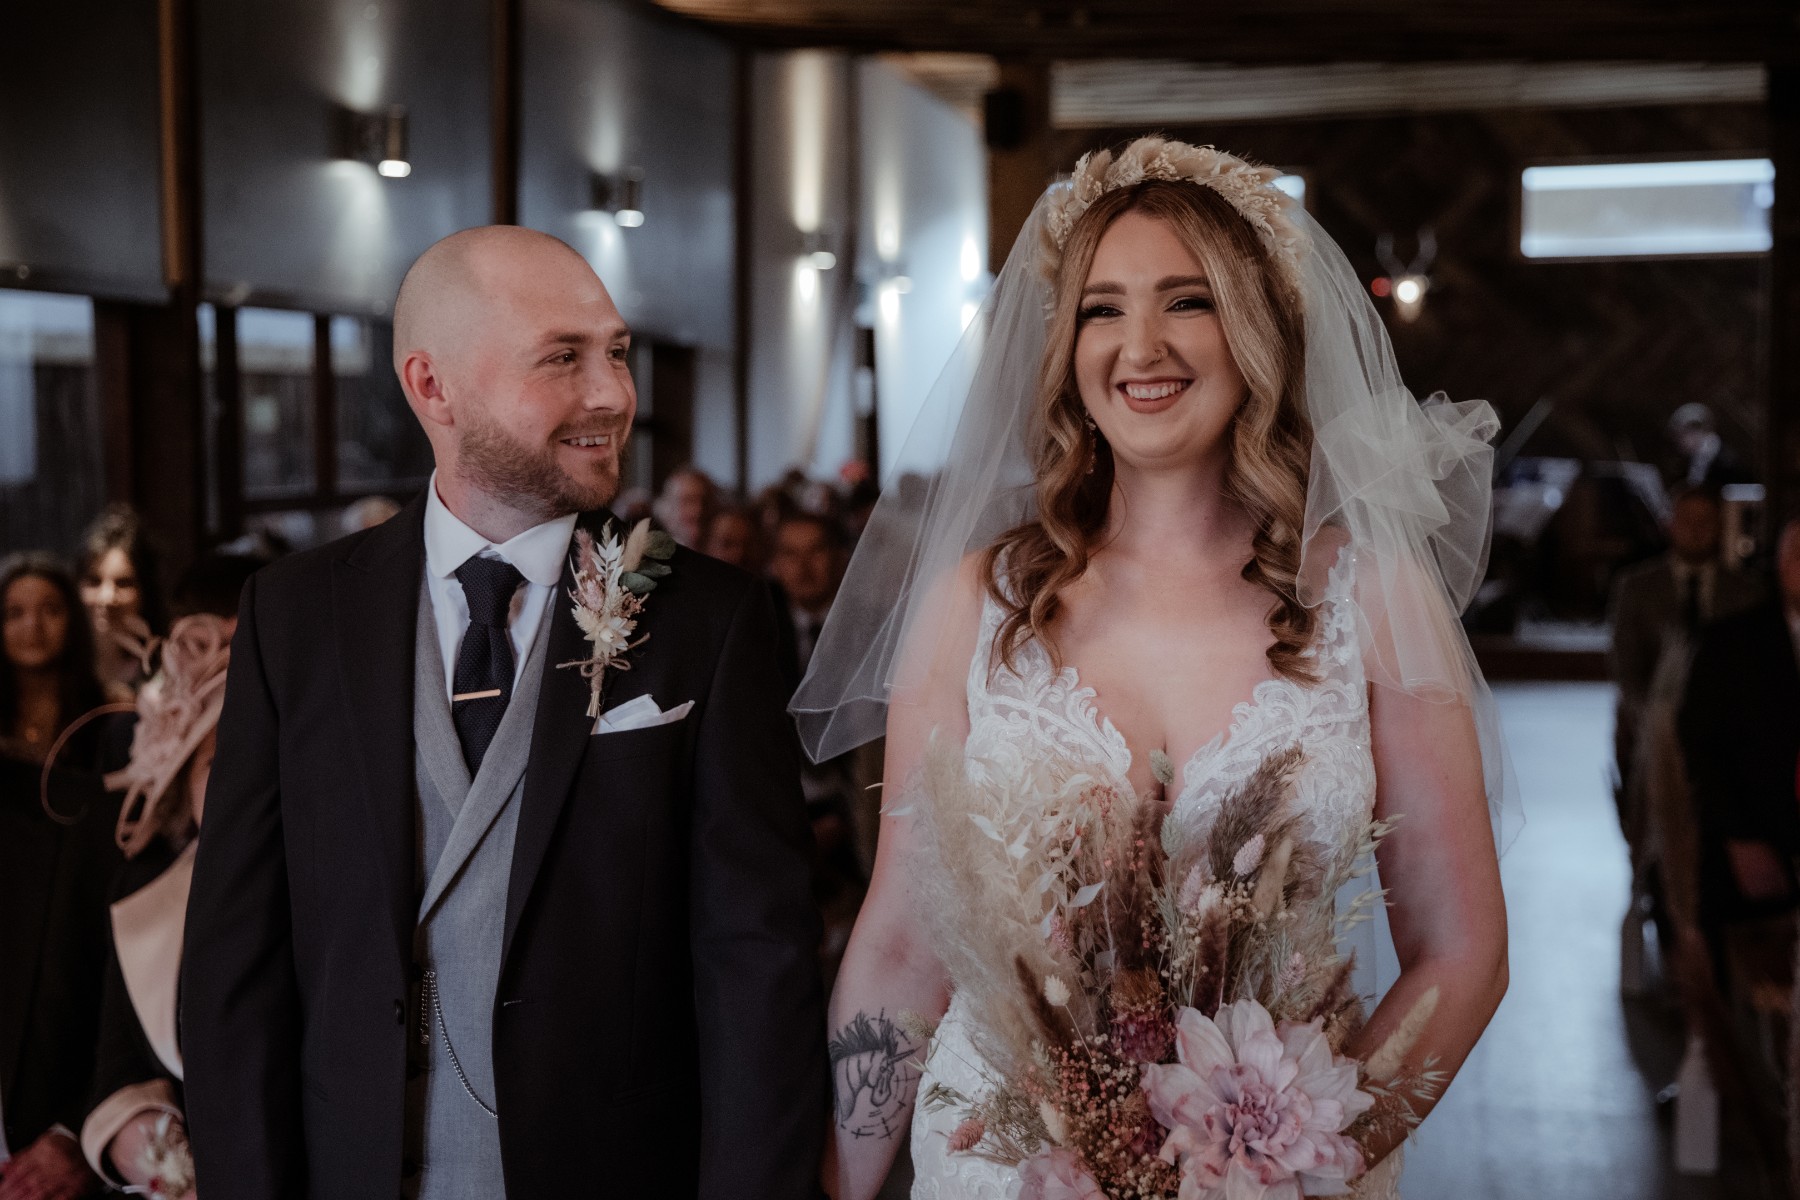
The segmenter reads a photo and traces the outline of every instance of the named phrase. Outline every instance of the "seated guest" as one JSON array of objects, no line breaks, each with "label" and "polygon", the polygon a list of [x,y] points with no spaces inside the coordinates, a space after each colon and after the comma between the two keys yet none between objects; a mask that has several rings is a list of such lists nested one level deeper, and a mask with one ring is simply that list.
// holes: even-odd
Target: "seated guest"
[{"label": "seated guest", "polygon": [[706,523],[717,503],[717,489],[711,478],[692,464],[675,468],[666,479],[654,505],[655,520],[681,545],[698,549]]},{"label": "seated guest", "polygon": [[232,619],[205,613],[178,619],[161,649],[160,672],[140,691],[129,764],[106,777],[107,786],[127,791],[117,824],[117,840],[128,861],[119,876],[111,909],[112,948],[102,1000],[94,1093],[97,1101],[82,1126],[80,1140],[88,1165],[115,1185],[171,1198],[191,1194],[193,1173],[182,1114],[182,1060],[177,1040],[176,989],[188,892],[226,677]]},{"label": "seated guest", "polygon": [[[0,562],[0,756],[40,764],[64,730],[78,717],[104,703],[107,698],[95,673],[93,635],[74,580],[54,557],[27,552]],[[58,755],[59,764],[90,769],[96,765],[100,731],[91,725]]]},{"label": "seated guest", "polygon": [[1800,807],[1796,795],[1796,776],[1800,755],[1800,516],[1785,523],[1776,546],[1777,587],[1775,596],[1746,612],[1718,621],[1702,632],[1691,666],[1679,716],[1679,730],[1700,837],[1700,919],[1714,941],[1724,922],[1791,909],[1797,900],[1794,859],[1800,852]]},{"label": "seated guest", "polygon": [[113,505],[104,510],[85,532],[75,567],[81,595],[93,631],[97,670],[103,683],[120,698],[129,698],[143,680],[142,646],[150,637],[162,635],[168,626],[158,559],[150,537],[136,513],[126,505]]},{"label": "seated guest", "polygon": [[722,508],[714,513],[708,521],[699,549],[704,553],[755,574],[761,574],[763,567],[760,530],[755,516],[742,508]]},{"label": "seated guest", "polygon": [[1745,611],[1762,599],[1761,581],[1746,573],[1729,569],[1719,560],[1724,509],[1718,491],[1704,487],[1688,487],[1676,494],[1669,529],[1669,552],[1622,571],[1613,586],[1611,610],[1612,636],[1610,664],[1619,694],[1616,735],[1618,764],[1622,773],[1630,771],[1639,722],[1663,653],[1673,634],[1680,634],[1685,649],[1706,622]]}]

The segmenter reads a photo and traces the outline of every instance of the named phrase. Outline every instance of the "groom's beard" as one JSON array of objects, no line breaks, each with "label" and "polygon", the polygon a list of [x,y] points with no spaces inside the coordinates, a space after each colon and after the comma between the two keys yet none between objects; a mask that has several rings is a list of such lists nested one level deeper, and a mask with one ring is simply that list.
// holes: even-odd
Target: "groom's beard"
[{"label": "groom's beard", "polygon": [[[579,428],[558,429],[548,445],[534,447],[512,438],[501,426],[479,417],[467,422],[460,448],[460,466],[468,481],[480,491],[518,511],[533,514],[544,520],[599,508],[609,503],[619,492],[620,468],[629,422],[603,417],[582,422]],[[610,434],[615,453],[608,459],[596,460],[578,475],[572,475],[557,460],[556,448],[564,438]]]}]

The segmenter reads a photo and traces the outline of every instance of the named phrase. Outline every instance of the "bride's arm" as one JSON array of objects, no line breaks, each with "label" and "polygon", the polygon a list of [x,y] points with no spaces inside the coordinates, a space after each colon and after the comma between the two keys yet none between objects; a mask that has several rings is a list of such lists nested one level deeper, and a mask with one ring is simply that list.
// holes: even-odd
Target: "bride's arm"
[{"label": "bride's arm", "polygon": [[[1363,1060],[1376,1051],[1430,988],[1437,988],[1436,1010],[1404,1065],[1418,1070],[1429,1057],[1447,1079],[1456,1073],[1496,1010],[1508,983],[1506,915],[1484,787],[1479,740],[1469,707],[1459,703],[1434,702],[1385,687],[1371,687],[1372,749],[1378,782],[1376,816],[1399,821],[1377,851],[1381,882],[1389,891],[1389,920],[1402,973],[1348,1051]],[[1401,1139],[1394,1137],[1366,1149],[1373,1162],[1387,1155]],[[1422,1117],[1433,1105],[1420,1100],[1412,1105]]]},{"label": "bride's arm", "polygon": [[895,688],[890,702],[884,768],[887,788],[871,885],[846,950],[830,1002],[828,1015],[834,1103],[832,1136],[825,1172],[826,1190],[839,1200],[869,1200],[880,1188],[897,1153],[906,1145],[924,1047],[902,1027],[902,1014],[916,1013],[935,1023],[948,1006],[949,984],[928,939],[912,886],[911,859],[916,844],[912,821],[902,810],[909,806],[903,794],[933,733],[961,744],[968,732],[966,679],[976,640],[980,603],[973,566],[966,565],[953,584],[934,597],[920,644],[932,643],[921,659],[916,681]]}]

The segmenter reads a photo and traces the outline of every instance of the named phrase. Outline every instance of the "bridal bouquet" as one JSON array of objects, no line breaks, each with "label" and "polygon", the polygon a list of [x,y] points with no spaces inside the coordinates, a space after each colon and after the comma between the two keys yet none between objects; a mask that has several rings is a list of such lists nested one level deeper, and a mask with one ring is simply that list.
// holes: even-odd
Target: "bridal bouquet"
[{"label": "bridal bouquet", "polygon": [[[1358,876],[1386,827],[1371,821],[1354,856],[1328,863],[1302,833],[1289,799],[1301,751],[1274,754],[1225,802],[1204,832],[1190,829],[1089,771],[1044,759],[972,760],[935,743],[926,756],[916,800],[938,946],[974,1021],[969,1032],[985,1087],[977,1096],[933,1084],[918,1102],[960,1115],[949,1149],[1018,1166],[1024,1200],[1212,1199],[1340,1194],[1364,1170],[1363,1141],[1408,1130],[1417,1121],[1406,1097],[1433,1095],[1441,1076],[1400,1067],[1436,1004],[1430,992],[1369,1062],[1359,1064],[1341,1051],[1364,1017],[1338,937],[1381,899],[1372,887],[1342,913],[1335,908],[1338,889]],[[1160,754],[1153,765],[1166,788],[1173,770]],[[921,1041],[936,1032],[915,1020]]]}]

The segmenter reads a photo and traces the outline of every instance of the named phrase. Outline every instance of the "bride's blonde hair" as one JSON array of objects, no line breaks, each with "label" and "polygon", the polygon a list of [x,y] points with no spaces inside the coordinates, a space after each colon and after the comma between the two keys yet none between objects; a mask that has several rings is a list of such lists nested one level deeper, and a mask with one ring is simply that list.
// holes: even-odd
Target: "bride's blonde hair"
[{"label": "bride's blonde hair", "polygon": [[1053,302],[1033,419],[1032,439],[1038,516],[1004,533],[987,551],[983,566],[987,590],[1005,614],[996,642],[999,661],[1011,668],[1020,645],[1034,637],[1060,662],[1050,628],[1060,609],[1060,592],[1082,576],[1105,524],[1115,475],[1111,448],[1089,429],[1073,366],[1083,289],[1102,236],[1122,214],[1138,212],[1165,222],[1207,272],[1230,354],[1247,383],[1248,395],[1231,422],[1225,494],[1248,514],[1255,528],[1251,558],[1241,574],[1273,595],[1268,624],[1275,640],[1267,655],[1277,673],[1303,682],[1313,679],[1301,657],[1315,635],[1314,614],[1299,602],[1296,586],[1313,434],[1304,405],[1305,326],[1301,299],[1250,226],[1218,191],[1192,182],[1150,179],[1102,194],[1077,218],[1069,232],[1053,282]]}]

